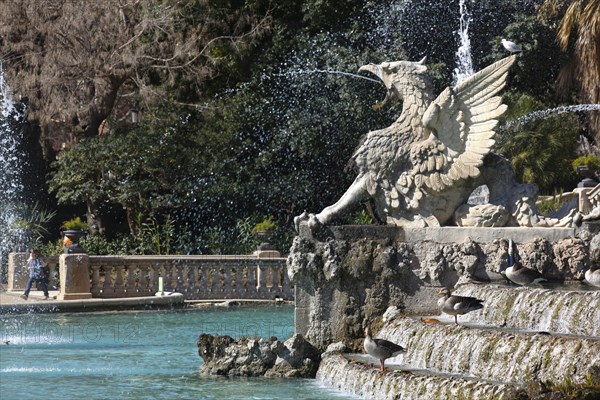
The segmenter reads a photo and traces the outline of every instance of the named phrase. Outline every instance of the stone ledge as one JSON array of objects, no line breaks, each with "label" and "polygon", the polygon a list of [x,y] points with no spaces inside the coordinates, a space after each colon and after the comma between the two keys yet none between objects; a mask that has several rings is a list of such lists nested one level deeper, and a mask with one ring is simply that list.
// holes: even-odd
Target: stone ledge
[{"label": "stone ledge", "polygon": [[18,314],[34,312],[39,313],[74,311],[85,311],[129,309],[170,307],[183,307],[185,304],[185,299],[183,295],[175,292],[172,296],[158,296],[121,298],[101,299],[97,298],[73,300],[51,300],[25,303],[5,304],[0,304],[0,314]]},{"label": "stone ledge", "polygon": [[486,399],[515,398],[516,388],[510,385],[450,377],[445,377],[430,375],[418,375],[408,372],[382,372],[371,367],[351,362],[342,355],[336,354],[322,360],[316,377],[319,382],[345,392],[350,393],[366,398],[375,400],[400,398],[404,399],[426,399],[430,400],[455,398]]},{"label": "stone ledge", "polygon": [[412,243],[426,241],[440,243],[459,243],[470,239],[478,243],[491,242],[498,239],[511,239],[516,243],[529,243],[541,238],[553,242],[570,237],[574,237],[576,233],[576,228],[536,228],[514,227],[490,228],[447,227],[431,228],[404,228],[392,226],[362,225],[343,225],[322,227],[320,232],[312,233],[306,224],[302,224],[300,228],[300,236],[313,239],[334,238],[338,240],[344,240],[357,239],[363,237],[373,240],[390,239],[394,241]]}]

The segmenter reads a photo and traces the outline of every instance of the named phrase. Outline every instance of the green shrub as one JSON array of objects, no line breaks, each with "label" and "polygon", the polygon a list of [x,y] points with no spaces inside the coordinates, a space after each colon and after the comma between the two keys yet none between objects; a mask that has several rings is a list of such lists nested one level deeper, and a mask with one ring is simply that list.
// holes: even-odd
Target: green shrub
[{"label": "green shrub", "polygon": [[589,169],[595,172],[600,171],[600,159],[596,156],[591,154],[587,154],[579,157],[572,161],[572,166],[574,171],[577,172],[578,167],[585,166]]},{"label": "green shrub", "polygon": [[60,227],[61,229],[66,230],[82,229],[85,230],[88,228],[87,223],[83,222],[80,217],[77,217],[69,220],[63,221]]},{"label": "green shrub", "polygon": [[259,223],[258,223],[253,227],[252,232],[252,233],[256,234],[260,232],[269,232],[273,230],[277,227],[276,223],[273,221],[273,217],[269,216]]},{"label": "green shrub", "polygon": [[64,249],[62,239],[56,239],[58,240],[48,242],[39,246],[41,256],[56,256],[62,254]]}]

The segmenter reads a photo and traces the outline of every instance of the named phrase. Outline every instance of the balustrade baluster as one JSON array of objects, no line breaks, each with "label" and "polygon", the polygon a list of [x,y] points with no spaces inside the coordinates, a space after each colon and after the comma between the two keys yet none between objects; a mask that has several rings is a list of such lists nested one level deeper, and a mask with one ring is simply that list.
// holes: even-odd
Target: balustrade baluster
[{"label": "balustrade baluster", "polygon": [[186,296],[194,290],[195,284],[194,280],[195,278],[194,269],[194,265],[188,261],[184,266],[183,273],[183,283],[182,281],[183,292]]},{"label": "balustrade baluster", "polygon": [[246,285],[248,296],[251,298],[258,298],[257,294],[258,286],[257,288],[258,274],[258,269],[257,265],[253,264],[246,264],[247,272],[247,278]]},{"label": "balustrade baluster", "polygon": [[276,265],[278,266],[274,266],[275,284],[277,287],[278,291],[283,291],[283,281],[285,273],[284,267],[281,265]]},{"label": "balustrade baluster", "polygon": [[136,271],[139,271],[139,268],[132,264],[128,264],[124,269],[124,272],[127,276],[125,291],[128,297],[134,297],[138,295],[136,285]]},{"label": "balustrade baluster", "polygon": [[148,278],[148,271],[149,267],[146,265],[142,265],[138,266],[139,274],[137,285],[137,292],[139,296],[145,296],[154,293],[150,289]]},{"label": "balustrade baluster", "polygon": [[195,274],[196,275],[195,282],[195,287],[194,294],[195,298],[199,298],[203,290],[205,290],[205,277],[203,271],[202,265],[201,263],[197,263],[194,268]]},{"label": "balustrade baluster", "polygon": [[233,288],[236,293],[243,293],[246,291],[245,288],[243,281],[244,265],[240,263],[238,263],[238,264],[235,268],[235,279],[234,281],[235,283]]},{"label": "balustrade baluster", "polygon": [[155,265],[149,265],[148,268],[149,268],[148,279],[148,292],[149,294],[153,294],[157,292],[158,290],[158,275],[157,266]]},{"label": "balustrade baluster", "polygon": [[191,299],[195,296],[197,289],[197,263],[193,262],[187,265],[189,269],[187,275],[188,279],[186,293],[186,298]]},{"label": "balustrade baluster", "polygon": [[283,297],[287,298],[291,298],[293,294],[292,286],[288,275],[284,264],[284,266],[280,267],[282,268],[282,293]]},{"label": "balustrade baluster", "polygon": [[209,298],[211,290],[211,285],[210,266],[204,263],[199,266],[200,276],[200,282],[198,290],[198,299],[205,299]]},{"label": "balustrade baluster", "polygon": [[125,294],[124,279],[124,272],[125,266],[123,265],[117,265],[116,267],[115,265],[116,274],[114,286],[114,292],[116,297],[121,297]]},{"label": "balustrade baluster", "polygon": [[231,298],[231,294],[233,293],[233,281],[234,277],[233,272],[233,265],[230,263],[222,264],[222,291],[224,295],[224,298]]},{"label": "balustrade baluster", "polygon": [[259,293],[263,293],[267,291],[267,267],[263,264],[258,264],[257,269],[257,290]]},{"label": "balustrade baluster", "polygon": [[92,270],[91,279],[91,289],[92,297],[97,297],[99,294],[101,290],[100,285],[100,270],[101,266],[99,265],[93,264],[95,265],[91,265]]},{"label": "balustrade baluster", "polygon": [[178,266],[172,264],[168,266],[170,268],[168,273],[169,275],[167,280],[169,280],[169,287],[168,292],[172,292],[176,291],[178,283]]},{"label": "balustrade baluster", "polygon": [[113,297],[114,293],[114,289],[112,276],[114,267],[107,265],[103,267],[104,271],[104,280],[102,288],[102,296],[105,297]]}]

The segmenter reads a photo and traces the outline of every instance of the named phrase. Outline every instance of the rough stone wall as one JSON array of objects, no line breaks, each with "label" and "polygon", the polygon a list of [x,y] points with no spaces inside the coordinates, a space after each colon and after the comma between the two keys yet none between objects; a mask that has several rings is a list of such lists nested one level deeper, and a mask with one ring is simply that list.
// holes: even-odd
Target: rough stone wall
[{"label": "rough stone wall", "polygon": [[[387,308],[393,306],[407,313],[437,313],[437,292],[441,286],[454,287],[468,281],[497,281],[505,279],[500,274],[508,265],[508,240],[501,238],[485,241],[478,241],[468,238],[461,242],[452,243],[452,237],[443,243],[426,239],[408,240],[389,227],[372,227],[373,232],[366,232],[364,227],[353,230],[346,227],[343,234],[323,234],[318,237],[302,234],[295,238],[287,262],[289,276],[296,286],[296,332],[304,335],[308,341],[323,350],[332,342],[354,340],[357,351],[365,324],[377,323]],[[592,235],[583,233],[557,240],[538,238],[515,244],[513,256],[527,267],[540,271],[549,279],[558,281],[581,280],[589,262],[589,242]]]}]

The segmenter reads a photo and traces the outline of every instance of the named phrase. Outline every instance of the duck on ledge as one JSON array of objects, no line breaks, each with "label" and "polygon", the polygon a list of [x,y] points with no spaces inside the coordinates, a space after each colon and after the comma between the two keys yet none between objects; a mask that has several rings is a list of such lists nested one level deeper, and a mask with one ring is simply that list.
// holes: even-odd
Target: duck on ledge
[{"label": "duck on ledge", "polygon": [[484,308],[481,303],[484,301],[473,297],[451,295],[451,290],[448,288],[443,288],[437,294],[442,297],[438,301],[438,306],[441,311],[454,316],[456,325],[459,325],[457,321],[457,315],[463,315],[469,312]]},{"label": "duck on ledge", "polygon": [[378,359],[380,362],[380,371],[384,371],[385,368],[384,363],[386,359],[393,357],[405,351],[404,348],[394,343],[384,339],[372,339],[370,327],[367,326],[364,331],[365,335],[364,346],[365,351],[371,356]]},{"label": "duck on ledge", "polygon": [[596,264],[594,264],[590,266],[590,267],[585,273],[585,278],[587,282],[594,286],[599,287],[600,287],[600,267]]},{"label": "duck on ledge", "polygon": [[515,262],[513,266],[510,267],[505,270],[505,274],[508,279],[514,283],[521,285],[539,284],[546,281],[542,274],[536,270],[530,269],[525,267],[519,262]]}]

